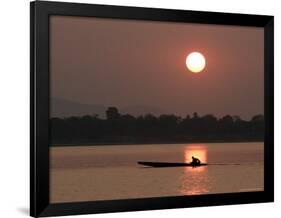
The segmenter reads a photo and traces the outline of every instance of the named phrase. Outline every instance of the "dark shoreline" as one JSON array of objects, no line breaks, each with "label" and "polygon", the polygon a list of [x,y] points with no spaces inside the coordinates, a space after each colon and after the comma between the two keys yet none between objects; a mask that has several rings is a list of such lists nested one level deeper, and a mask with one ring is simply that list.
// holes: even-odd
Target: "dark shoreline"
[{"label": "dark shoreline", "polygon": [[195,140],[191,140],[163,141],[152,141],[124,142],[84,142],[78,143],[80,142],[68,143],[54,143],[49,146],[50,147],[70,147],[89,146],[107,146],[134,145],[142,145],[161,144],[184,144],[184,143],[188,144],[195,143],[193,144],[208,143],[238,143],[257,142],[264,142],[264,139],[227,139],[229,140],[223,139],[217,139],[209,140],[211,139],[201,140],[197,140],[193,139]]}]

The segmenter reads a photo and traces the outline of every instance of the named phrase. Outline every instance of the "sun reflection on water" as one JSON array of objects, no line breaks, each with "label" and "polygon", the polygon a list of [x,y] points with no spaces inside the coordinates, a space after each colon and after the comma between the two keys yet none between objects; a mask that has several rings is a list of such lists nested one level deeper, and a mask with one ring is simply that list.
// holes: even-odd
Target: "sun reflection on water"
[{"label": "sun reflection on water", "polygon": [[[201,166],[199,167],[184,167],[183,170],[183,174],[181,180],[181,185],[179,190],[181,194],[186,195],[192,195],[208,193],[207,178],[208,180],[207,173],[207,166]],[[192,144],[185,147],[184,148],[184,160],[187,164],[188,163],[192,161],[192,156],[196,157],[197,158],[202,162],[200,163],[207,163],[207,147],[203,144]]]},{"label": "sun reflection on water", "polygon": [[202,162],[200,163],[207,163],[207,149],[205,145],[203,144],[199,144],[197,145],[190,145],[185,147],[184,150],[184,160],[187,164],[188,163],[192,161],[192,156],[193,156],[197,158]]}]

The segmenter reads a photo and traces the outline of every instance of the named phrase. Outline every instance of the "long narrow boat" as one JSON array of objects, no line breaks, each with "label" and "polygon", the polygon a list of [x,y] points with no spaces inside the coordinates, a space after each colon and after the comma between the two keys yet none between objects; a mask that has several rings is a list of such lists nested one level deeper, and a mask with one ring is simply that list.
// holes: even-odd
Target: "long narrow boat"
[{"label": "long narrow boat", "polygon": [[205,166],[208,164],[204,163],[199,164],[201,165],[196,165],[189,163],[181,163],[165,162],[153,162],[139,161],[138,164],[146,166],[155,167],[196,167]]}]

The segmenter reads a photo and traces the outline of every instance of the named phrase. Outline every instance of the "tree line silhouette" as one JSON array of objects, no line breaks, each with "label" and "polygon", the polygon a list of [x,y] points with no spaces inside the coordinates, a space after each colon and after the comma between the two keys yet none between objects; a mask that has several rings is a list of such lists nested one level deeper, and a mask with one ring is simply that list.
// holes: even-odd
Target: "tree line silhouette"
[{"label": "tree line silhouette", "polygon": [[184,118],[171,114],[165,114],[158,116],[150,114],[135,117],[129,114],[120,114],[116,107],[109,107],[106,111],[106,119],[98,118],[98,115],[90,115],[79,117],[55,118],[50,118],[51,130],[50,132],[52,145],[74,144],[105,144],[156,143],[206,142],[219,141],[225,142],[230,141],[262,141],[264,136],[264,116],[260,114],[253,116],[251,120],[247,121],[242,119],[238,116],[232,116],[228,115],[218,118],[211,114],[200,116],[195,112],[192,117],[188,115]]}]

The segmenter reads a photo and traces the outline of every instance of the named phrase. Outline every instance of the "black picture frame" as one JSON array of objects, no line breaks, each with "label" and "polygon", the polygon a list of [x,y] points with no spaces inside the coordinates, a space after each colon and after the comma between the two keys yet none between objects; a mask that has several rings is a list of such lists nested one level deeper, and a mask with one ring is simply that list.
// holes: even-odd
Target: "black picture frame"
[{"label": "black picture frame", "polygon": [[[273,81],[274,61],[274,54],[273,50],[274,40],[273,28],[274,16],[252,15],[210,12],[187,11],[183,10],[158,9],[134,7],[112,6],[71,3],[36,1],[30,3],[30,60],[31,78],[30,97],[31,101],[30,110],[31,117],[30,124],[31,128],[30,135],[30,215],[35,217],[42,216],[52,216],[97,213],[131,211],[162,209],[205,206],[269,202],[274,201],[274,126],[273,124],[274,112],[273,102],[274,98],[274,85]],[[84,202],[62,203],[50,204],[49,200],[49,15],[79,16],[142,20],[169,22],[198,23],[264,27],[264,92],[265,102],[264,109],[265,113],[264,166],[264,191],[202,195],[194,196],[160,197],[139,199],[117,200]]]}]

